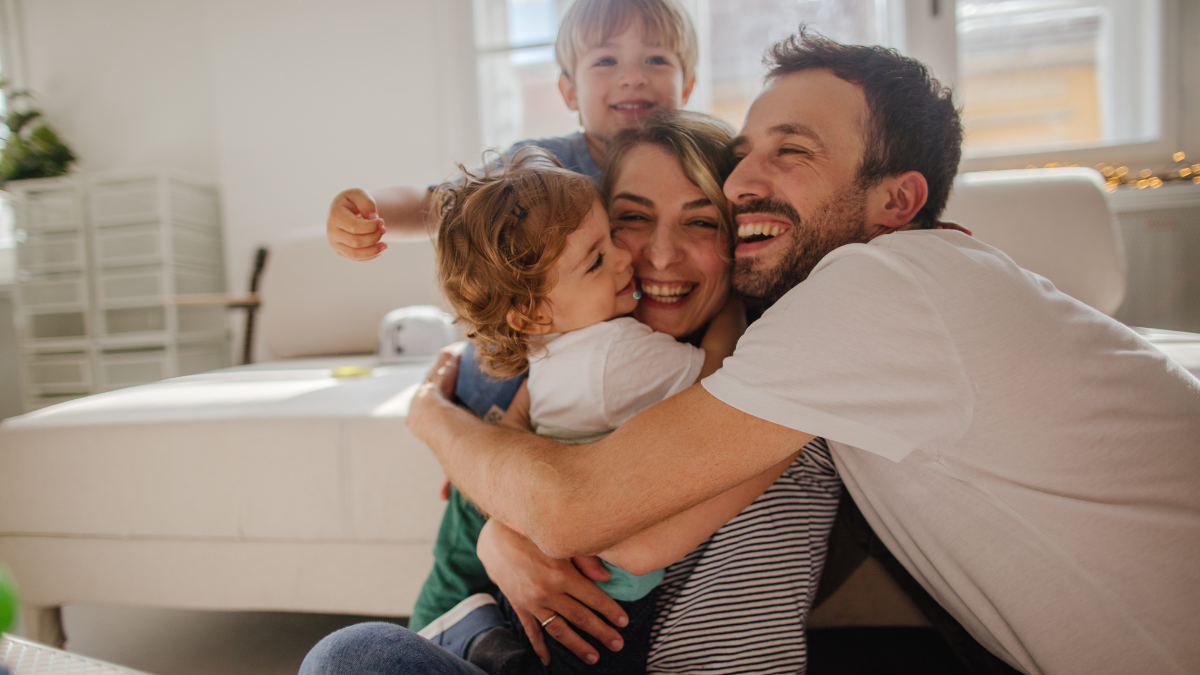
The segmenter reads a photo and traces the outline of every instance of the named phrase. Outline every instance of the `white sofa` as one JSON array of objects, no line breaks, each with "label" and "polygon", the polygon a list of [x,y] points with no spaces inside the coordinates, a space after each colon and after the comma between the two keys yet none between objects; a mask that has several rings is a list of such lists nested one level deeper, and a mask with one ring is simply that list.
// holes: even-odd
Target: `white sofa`
[{"label": "white sofa", "polygon": [[[62,642],[56,608],[71,602],[227,610],[258,609],[407,616],[431,563],[431,550],[442,508],[438,495],[443,473],[426,448],[410,435],[403,422],[408,396],[425,371],[425,363],[377,367],[369,377],[334,379],[331,368],[343,365],[374,366],[375,324],[392,307],[437,301],[429,242],[394,244],[385,256],[367,264],[341,261],[327,247],[322,233],[275,244],[264,279],[261,334],[265,349],[277,360],[102,394],[7,420],[0,427],[0,553],[23,587],[27,635],[48,643]],[[1110,314],[1119,306],[1124,287],[1124,262],[1118,237],[1094,171],[1064,170],[966,175],[962,177],[948,214],[1069,292]],[[887,621],[848,585],[814,615],[814,623],[852,623],[864,613]],[[1200,336],[1166,332],[1147,335],[1181,364],[1200,375]]]}]

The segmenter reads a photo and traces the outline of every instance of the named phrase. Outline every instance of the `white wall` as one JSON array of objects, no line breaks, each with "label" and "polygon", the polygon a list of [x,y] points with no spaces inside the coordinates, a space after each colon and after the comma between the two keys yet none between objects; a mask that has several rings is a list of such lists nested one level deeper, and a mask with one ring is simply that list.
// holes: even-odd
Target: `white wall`
[{"label": "white wall", "polygon": [[[23,53],[3,67],[22,66],[24,84],[37,92],[50,120],[81,157],[81,168],[100,170],[163,166],[183,169],[218,180],[223,200],[229,289],[241,292],[246,286],[254,248],[296,229],[321,226],[331,197],[345,187],[428,183],[446,174],[454,161],[473,162],[479,151],[469,0],[0,0],[24,40]],[[1190,157],[1200,158],[1200,69],[1183,67],[1176,136]],[[1200,1],[1182,0],[1178,39],[1191,49],[1190,36],[1200,34]]]},{"label": "white wall", "polygon": [[213,177],[217,167],[212,86],[204,33],[200,30],[195,3],[136,0],[39,0],[18,2],[15,7],[24,38],[23,73],[12,73],[5,63],[6,74],[34,90],[49,119],[80,158],[80,168],[102,170],[165,165]]},{"label": "white wall", "polygon": [[296,229],[322,226],[331,197],[346,187],[428,183],[448,173],[454,161],[470,161],[479,155],[472,54],[463,50],[470,43],[470,0],[212,0],[187,2],[155,0],[7,0],[24,39],[23,53],[10,60],[9,71],[23,63],[23,85],[35,90],[50,121],[79,156],[81,169],[98,170],[173,167],[218,180],[223,201],[227,273],[230,291],[245,290],[254,248]]}]

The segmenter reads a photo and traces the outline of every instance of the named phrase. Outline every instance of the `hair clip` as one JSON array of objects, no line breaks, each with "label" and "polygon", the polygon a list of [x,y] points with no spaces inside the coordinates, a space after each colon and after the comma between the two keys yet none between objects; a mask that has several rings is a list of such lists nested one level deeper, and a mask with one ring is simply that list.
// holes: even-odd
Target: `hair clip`
[{"label": "hair clip", "polygon": [[528,215],[528,209],[527,209],[519,204],[514,205],[512,214],[516,218],[518,222],[523,221]]}]

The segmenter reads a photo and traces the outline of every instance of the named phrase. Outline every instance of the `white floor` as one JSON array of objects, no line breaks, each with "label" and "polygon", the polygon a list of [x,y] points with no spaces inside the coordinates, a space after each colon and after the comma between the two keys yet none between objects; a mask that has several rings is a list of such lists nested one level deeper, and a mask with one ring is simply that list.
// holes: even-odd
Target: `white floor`
[{"label": "white floor", "polygon": [[375,617],[305,614],[277,612],[211,612],[92,606],[69,606],[64,608],[63,621],[67,639],[66,650],[157,675],[295,675],[305,654],[322,637],[342,627],[363,621],[381,620]]}]

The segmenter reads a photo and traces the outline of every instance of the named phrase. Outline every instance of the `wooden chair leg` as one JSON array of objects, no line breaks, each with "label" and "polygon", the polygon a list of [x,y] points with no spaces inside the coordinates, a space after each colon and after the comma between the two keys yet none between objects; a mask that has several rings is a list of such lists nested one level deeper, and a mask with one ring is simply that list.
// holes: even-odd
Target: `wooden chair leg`
[{"label": "wooden chair leg", "polygon": [[22,622],[26,639],[58,649],[62,649],[66,643],[66,638],[62,623],[61,607],[44,607],[22,606]]}]

